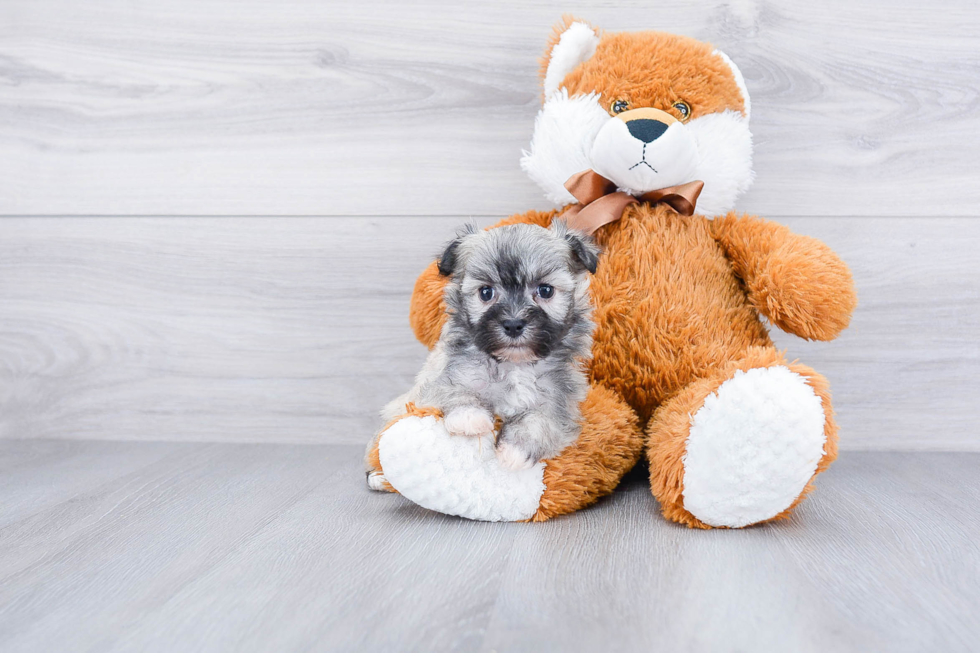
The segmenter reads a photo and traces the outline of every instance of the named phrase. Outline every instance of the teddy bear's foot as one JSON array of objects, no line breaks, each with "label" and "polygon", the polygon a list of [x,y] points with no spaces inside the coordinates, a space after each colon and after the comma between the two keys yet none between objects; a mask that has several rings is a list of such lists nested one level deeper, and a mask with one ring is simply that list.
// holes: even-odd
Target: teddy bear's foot
[{"label": "teddy bear's foot", "polygon": [[825,380],[806,366],[786,364],[775,350],[762,349],[715,377],[694,383],[661,407],[650,424],[651,485],[668,518],[697,527],[741,527],[786,516],[810,489],[813,477],[828,466],[836,455],[836,431]]},{"label": "teddy bear's foot", "polygon": [[784,511],[794,502],[815,472],[817,464],[824,453],[824,415],[820,400],[802,377],[783,366],[738,371],[705,400],[704,405],[693,415],[684,462],[684,508],[704,522],[713,526],[740,527],[769,519]]},{"label": "teddy bear's foot", "polygon": [[406,414],[390,422],[368,448],[366,459],[369,484],[374,480],[385,489],[396,492],[426,508],[471,519],[491,521],[542,521],[583,508],[615,489],[623,475],[633,467],[642,453],[643,435],[638,427],[636,414],[619,396],[602,386],[593,386],[581,407],[583,422],[579,439],[556,457],[520,470],[506,469],[499,461],[492,434],[479,437],[450,436],[438,410],[410,406]]},{"label": "teddy bear's foot", "polygon": [[542,481],[544,464],[538,463],[527,469],[512,471],[501,466],[495,454],[493,435],[466,437],[452,437],[447,431],[443,420],[431,415],[426,417],[409,416],[397,421],[384,432],[379,443],[379,457],[387,481],[405,497],[426,508],[447,514],[485,521],[517,521],[530,519],[536,513],[545,487]]}]

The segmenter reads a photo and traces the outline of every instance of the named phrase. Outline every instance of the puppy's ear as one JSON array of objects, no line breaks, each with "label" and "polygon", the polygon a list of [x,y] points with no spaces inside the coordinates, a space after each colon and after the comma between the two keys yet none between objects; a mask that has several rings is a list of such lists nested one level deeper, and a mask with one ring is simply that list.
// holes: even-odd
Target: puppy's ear
[{"label": "puppy's ear", "polygon": [[596,273],[600,250],[591,237],[581,232],[569,229],[564,219],[557,219],[552,221],[550,229],[556,236],[564,240],[570,247],[573,264],[587,270],[592,274]]},{"label": "puppy's ear", "polygon": [[477,232],[473,225],[468,225],[459,231],[456,238],[449,243],[439,258],[438,265],[438,271],[441,276],[451,276],[456,268],[458,263],[459,255],[459,248],[465,238]]},{"label": "puppy's ear", "polygon": [[456,238],[448,244],[445,250],[438,260],[438,271],[441,276],[451,276],[456,265],[457,261],[457,251],[462,239]]},{"label": "puppy's ear", "polygon": [[591,237],[576,231],[570,231],[563,236],[570,247],[573,259],[592,274],[596,274],[600,250]]}]

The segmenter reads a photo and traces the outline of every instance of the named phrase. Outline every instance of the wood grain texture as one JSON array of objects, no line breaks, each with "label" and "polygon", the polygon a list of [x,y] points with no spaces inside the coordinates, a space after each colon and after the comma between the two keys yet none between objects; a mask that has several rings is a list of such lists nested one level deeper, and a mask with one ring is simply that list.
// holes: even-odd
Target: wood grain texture
[{"label": "wood grain texture", "polygon": [[5,443],[0,452],[0,494],[3,498],[0,513],[0,528],[68,501],[78,495],[146,467],[172,454],[179,448],[166,443],[149,443],[137,449],[123,449],[110,442],[88,442],[45,440],[13,440]]},{"label": "wood grain texture", "polygon": [[407,3],[393,0],[242,2],[210,0],[71,2],[67,0],[5,0],[0,11],[0,214],[171,215],[502,215],[546,206],[541,193],[518,169],[518,156],[527,144],[538,103],[537,60],[550,29],[563,12],[573,12],[610,30],[661,29],[712,41],[740,64],[752,96],[758,182],[739,208],[770,215],[978,215],[980,202],[976,153],[980,125],[980,9],[973,0],[848,2],[662,1],[579,2]]},{"label": "wood grain texture", "polygon": [[406,320],[413,280],[461,220],[439,220],[440,227],[395,219],[348,220],[304,219],[211,219],[25,219],[0,222],[0,312],[0,418],[3,437],[180,439],[193,440],[363,442],[373,430],[379,407],[403,390],[420,366],[426,352],[413,340]]},{"label": "wood grain texture", "polygon": [[[464,219],[188,218],[145,219],[33,218],[0,220],[0,438],[117,439],[202,441],[364,443],[375,428],[378,408],[408,387],[426,355],[407,327],[408,302],[415,277]],[[782,221],[796,231],[823,239],[852,266],[861,301],[851,327],[836,342],[812,344],[774,330],[778,345],[831,379],[844,449],[980,450],[980,406],[973,397],[980,377],[980,343],[975,336],[980,317],[980,221],[968,219],[788,218]]]},{"label": "wood grain texture", "polygon": [[[581,513],[542,524],[490,524],[464,521],[429,512],[397,496],[373,493],[364,488],[359,447],[340,446],[114,443],[73,443],[70,449],[44,451],[46,464],[24,442],[0,441],[0,460],[31,465],[38,471],[4,496],[47,495],[37,509],[0,526],[0,649],[11,652],[49,650],[124,651],[286,651],[290,650],[513,651],[658,650],[687,651],[972,651],[979,635],[980,503],[978,454],[845,453],[791,521],[740,531],[693,531],[662,521],[642,474],[630,475],[618,493]],[[72,459],[104,457],[128,468],[101,483],[82,483],[62,469],[85,467]]]}]

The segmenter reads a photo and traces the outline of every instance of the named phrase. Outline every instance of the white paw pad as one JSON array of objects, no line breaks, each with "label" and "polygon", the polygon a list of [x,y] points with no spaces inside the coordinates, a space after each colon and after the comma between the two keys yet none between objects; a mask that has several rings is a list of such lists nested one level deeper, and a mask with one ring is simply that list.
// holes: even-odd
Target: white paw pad
[{"label": "white paw pad", "polygon": [[713,526],[742,527],[774,517],[793,503],[814,473],[823,454],[825,417],[820,399],[802,377],[783,366],[739,371],[711,394],[693,417],[684,460],[684,507],[701,521]]},{"label": "white paw pad", "polygon": [[510,470],[519,470],[528,469],[534,466],[537,461],[531,460],[522,449],[511,444],[505,443],[498,443],[496,453],[497,458],[501,466]]},{"label": "white paw pad", "polygon": [[399,420],[382,434],[379,443],[379,456],[387,481],[403,496],[426,508],[447,514],[483,521],[517,521],[531,518],[537,510],[544,490],[543,476],[545,464],[540,462],[527,469],[514,471],[503,468],[497,459],[492,434],[479,437],[450,437],[442,421],[431,416],[419,417],[412,416]]},{"label": "white paw pad", "polygon": [[474,406],[464,406],[453,410],[445,416],[445,427],[451,435],[474,436],[482,436],[492,434],[494,430],[494,423],[493,416],[484,409]]}]

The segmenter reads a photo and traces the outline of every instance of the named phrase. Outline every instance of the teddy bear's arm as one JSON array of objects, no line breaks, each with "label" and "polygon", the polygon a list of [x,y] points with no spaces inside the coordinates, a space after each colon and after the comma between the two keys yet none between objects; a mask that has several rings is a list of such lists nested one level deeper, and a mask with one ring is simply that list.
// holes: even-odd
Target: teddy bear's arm
[{"label": "teddy bear's arm", "polygon": [[[410,304],[410,324],[418,340],[430,349],[434,347],[440,335],[442,327],[446,320],[445,306],[443,299],[444,289],[449,279],[439,274],[437,261],[433,261],[416,280]],[[519,223],[536,224],[545,227],[549,226],[557,211],[542,212],[532,211],[526,213],[513,215],[490,227],[494,228]]]},{"label": "teddy bear's arm", "polygon": [[832,340],[848,325],[857,301],[851,274],[845,263],[825,244],[813,238],[792,233],[787,227],[752,216],[741,216],[731,213],[711,221],[712,234],[724,249],[736,273],[745,282],[750,300],[759,312],[784,331],[812,340]]}]

